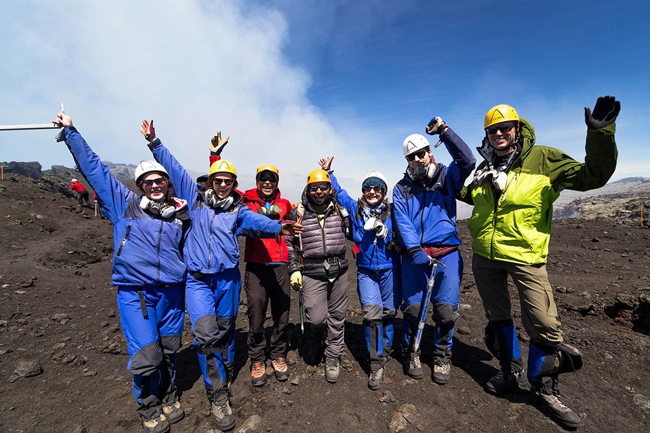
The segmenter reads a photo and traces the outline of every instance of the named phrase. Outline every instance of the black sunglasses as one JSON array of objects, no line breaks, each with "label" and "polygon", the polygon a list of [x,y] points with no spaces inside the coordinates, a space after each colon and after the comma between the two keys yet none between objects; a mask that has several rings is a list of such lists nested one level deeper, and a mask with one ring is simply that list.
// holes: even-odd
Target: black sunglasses
[{"label": "black sunglasses", "polygon": [[323,192],[325,192],[329,187],[329,185],[311,185],[309,189],[310,192],[315,192],[319,190]]},{"label": "black sunglasses", "polygon": [[149,187],[153,186],[155,184],[162,186],[166,184],[167,180],[164,178],[160,177],[160,178],[145,180],[142,181],[142,184]]},{"label": "black sunglasses", "polygon": [[429,147],[418,152],[413,153],[406,156],[407,161],[413,161],[415,158],[416,155],[420,160],[424,158],[427,153],[430,151]]},{"label": "black sunglasses", "polygon": [[369,192],[372,190],[376,191],[377,192],[382,192],[383,190],[382,186],[378,185],[373,185],[369,184],[364,186],[363,188],[365,192]]},{"label": "black sunglasses", "polygon": [[265,175],[258,177],[258,181],[263,183],[268,181],[269,182],[277,182],[277,178],[275,176],[271,175],[263,176]]},{"label": "black sunglasses", "polygon": [[486,130],[489,135],[493,135],[497,133],[499,131],[501,131],[501,133],[506,133],[510,131],[510,130],[516,126],[512,123],[502,123],[504,124],[500,124],[488,127]]},{"label": "black sunglasses", "polygon": [[233,184],[234,180],[235,179],[229,178],[214,178],[213,180],[213,184],[219,185],[219,186],[223,184],[226,186],[229,186]]}]

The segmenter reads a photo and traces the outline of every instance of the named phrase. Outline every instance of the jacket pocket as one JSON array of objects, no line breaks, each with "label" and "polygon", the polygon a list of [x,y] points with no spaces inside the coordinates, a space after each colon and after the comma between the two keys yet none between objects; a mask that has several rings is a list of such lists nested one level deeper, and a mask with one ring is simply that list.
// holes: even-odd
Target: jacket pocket
[{"label": "jacket pocket", "polygon": [[121,253],[124,247],[128,240],[130,231],[132,226],[132,224],[129,224],[127,227],[124,238],[120,245],[120,247],[117,252],[116,256],[120,256]]}]

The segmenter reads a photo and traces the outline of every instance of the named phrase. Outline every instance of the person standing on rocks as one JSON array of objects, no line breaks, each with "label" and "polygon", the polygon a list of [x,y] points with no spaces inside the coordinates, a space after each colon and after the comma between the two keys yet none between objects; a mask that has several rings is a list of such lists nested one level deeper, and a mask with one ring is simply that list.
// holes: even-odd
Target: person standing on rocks
[{"label": "person standing on rocks", "polygon": [[338,382],[340,363],[344,345],[344,321],[347,314],[348,290],[348,261],[345,254],[347,245],[346,236],[350,231],[349,216],[346,210],[338,203],[336,191],[332,187],[328,173],[320,168],[310,172],[307,178],[307,185],[302,193],[301,202],[289,213],[289,218],[303,223],[304,231],[300,238],[285,237],[288,250],[290,279],[292,287],[303,294],[306,320],[310,323],[318,343],[324,341],[325,371],[326,380],[330,383]]},{"label": "person standing on rocks", "polygon": [[184,292],[186,268],[181,255],[182,239],[189,225],[187,202],[174,196],[174,189],[166,170],[158,162],[142,161],[135,169],[135,182],[143,194],[136,195],[115,178],[88,145],[73,125],[71,118],[61,110],[53,123],[64,128],[57,137],[57,141],[65,141],[80,169],[97,194],[105,215],[114,224],[114,255],[112,269],[112,284],[117,287],[117,298],[122,329],[127,342],[130,358],[127,369],[133,374],[133,390],[138,406],[137,410],[145,432],[162,433],[169,431],[169,424],[179,421],[185,416],[174,385],[175,369],[175,353],[180,347],[184,321]]},{"label": "person standing on rocks", "polygon": [[[461,194],[462,199],[475,206],[468,223],[473,242],[473,257],[472,268],[488,321],[484,337],[488,348],[500,363],[500,371],[486,383],[486,389],[493,394],[503,394],[515,391],[525,384],[527,378],[545,410],[563,426],[573,428],[581,426],[581,418],[559,399],[558,374],[577,371],[582,365],[581,354],[576,348],[564,343],[546,267],[553,211],[552,205],[564,188],[585,191],[604,186],[615,170],[617,158],[615,139],[615,122],[620,110],[620,104],[613,96],[599,97],[593,111],[585,107],[587,130],[585,163],[580,163],[558,149],[537,145],[533,127],[509,105],[497,105],[488,111],[484,119],[485,137],[479,151],[484,159],[474,174],[473,181]],[[530,337],[527,376],[523,363],[512,317],[507,283],[508,275],[512,278],[520,297],[522,324]]]},{"label": "person standing on rocks", "polygon": [[439,260],[444,266],[438,268],[431,296],[434,326],[434,362],[432,380],[442,385],[449,381],[451,373],[451,353],[454,324],[459,315],[459,289],[463,272],[463,263],[458,247],[461,243],[456,224],[456,194],[461,191],[464,181],[475,167],[475,159],[466,143],[439,117],[434,117],[426,128],[427,134],[438,135],[452,156],[454,161],[447,167],[435,161],[428,140],[420,134],[409,135],[403,143],[403,153],[408,163],[405,175],[393,189],[393,204],[395,219],[401,242],[407,250],[402,259],[401,277],[403,297],[402,310],[404,315],[403,326],[404,369],[406,374],[416,379],[424,378],[420,358],[420,351],[414,351],[413,345],[421,313],[422,303],[427,287],[432,258]]},{"label": "person standing on rocks", "polygon": [[[278,381],[286,381],[288,377],[288,366],[286,362],[288,347],[287,325],[289,320],[290,304],[290,282],[287,265],[288,253],[284,237],[263,239],[247,237],[244,258],[246,265],[244,284],[247,300],[249,325],[248,344],[248,351],[251,363],[251,383],[255,386],[263,386],[266,382],[266,363],[267,341],[264,331],[267,307],[270,300],[272,317],[274,323],[268,347],[275,376]],[[272,164],[267,163],[259,166],[256,173],[256,187],[243,193],[243,202],[255,212],[274,220],[284,220],[291,209],[291,203],[282,197],[278,187],[279,169]],[[212,140],[210,151],[210,164],[220,159],[221,152],[229,140],[229,136],[222,140],[220,130]]]},{"label": "person standing on rocks", "polygon": [[281,234],[292,235],[300,231],[301,226],[291,221],[272,220],[256,213],[242,203],[242,196],[237,190],[237,172],[228,160],[218,159],[211,165],[207,180],[202,184],[196,183],[156,136],[152,120],[144,120],[140,129],[156,159],[168,172],[177,189],[179,196],[187,200],[193,227],[188,233],[184,247],[184,258],[188,268],[186,288],[186,306],[189,314],[201,369],[214,423],[222,432],[233,429],[236,423],[234,414],[230,405],[230,387],[229,372],[226,366],[232,344],[241,286],[241,276],[239,270],[239,249],[238,234],[253,237],[275,237]]},{"label": "person standing on rocks", "polygon": [[81,207],[85,201],[88,206],[92,208],[89,198],[89,194],[85,187],[75,178],[72,178],[70,188],[75,191],[78,195],[78,202]]},{"label": "person standing on rocks", "polygon": [[368,379],[368,387],[374,391],[382,387],[386,363],[392,349],[394,323],[397,306],[395,302],[401,298],[400,293],[396,297],[394,292],[399,291],[399,280],[400,264],[399,257],[394,251],[391,205],[385,198],[387,193],[387,185],[385,177],[375,170],[367,174],[362,183],[362,197],[355,201],[339,184],[331,169],[332,156],[319,160],[320,167],[328,172],[332,186],[336,192],[339,201],[348,211],[352,225],[353,240],[358,249],[356,256],[357,268],[358,292],[363,311],[366,342],[370,360],[370,373]]}]

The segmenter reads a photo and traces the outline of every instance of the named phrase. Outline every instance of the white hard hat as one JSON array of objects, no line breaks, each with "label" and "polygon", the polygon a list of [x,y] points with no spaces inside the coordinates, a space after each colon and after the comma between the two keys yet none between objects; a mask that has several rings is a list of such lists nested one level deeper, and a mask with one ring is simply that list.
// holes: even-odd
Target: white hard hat
[{"label": "white hard hat", "polygon": [[423,136],[419,134],[411,134],[404,140],[403,145],[403,153],[405,157],[420,150],[430,146],[428,140]]},{"label": "white hard hat", "polygon": [[163,166],[158,163],[154,161],[141,161],[139,165],[136,168],[134,177],[137,184],[141,178],[141,177],[149,173],[155,172],[159,172],[165,174],[169,179],[169,175]]},{"label": "white hard hat", "polygon": [[387,181],[384,175],[381,173],[377,171],[370,171],[365,177],[362,183],[362,192],[365,185],[368,180],[375,178],[375,179],[379,179],[382,183],[383,194],[385,195],[387,192]]},{"label": "white hard hat", "polygon": [[70,180],[72,181],[70,182],[75,183],[79,181],[75,178],[74,178]]}]

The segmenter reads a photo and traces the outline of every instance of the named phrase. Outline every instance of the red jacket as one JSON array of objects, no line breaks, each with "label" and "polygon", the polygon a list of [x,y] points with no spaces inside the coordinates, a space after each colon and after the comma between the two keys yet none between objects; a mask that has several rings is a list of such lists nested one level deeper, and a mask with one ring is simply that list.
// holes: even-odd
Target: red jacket
[{"label": "red jacket", "polygon": [[[279,236],[277,241],[275,238],[259,239],[247,238],[245,249],[245,261],[248,262],[265,264],[270,263],[288,263],[288,252],[283,236]],[[280,191],[276,189],[276,198],[269,203],[277,205],[280,209],[279,215],[270,216],[271,219],[284,220],[292,207],[289,201],[280,197],[281,195]],[[255,212],[267,202],[260,199],[256,188],[245,192],[243,196],[243,202]]]},{"label": "red jacket", "polygon": [[75,192],[79,193],[86,190],[84,186],[78,182],[76,182],[70,185],[71,190],[72,188]]}]

